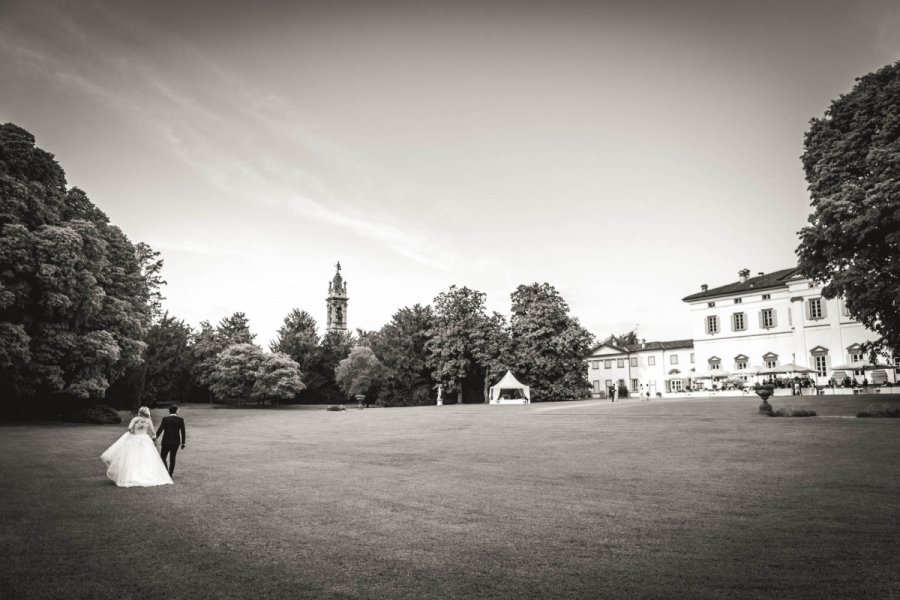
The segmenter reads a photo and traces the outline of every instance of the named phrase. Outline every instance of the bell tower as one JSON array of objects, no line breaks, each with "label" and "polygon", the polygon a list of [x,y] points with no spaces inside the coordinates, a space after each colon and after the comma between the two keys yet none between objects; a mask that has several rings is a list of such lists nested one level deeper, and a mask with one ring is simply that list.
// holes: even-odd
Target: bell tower
[{"label": "bell tower", "polygon": [[341,269],[340,262],[336,262],[336,272],[333,278],[329,283],[328,294],[326,301],[327,313],[326,326],[326,331],[347,331],[347,284],[343,279],[340,273]]}]

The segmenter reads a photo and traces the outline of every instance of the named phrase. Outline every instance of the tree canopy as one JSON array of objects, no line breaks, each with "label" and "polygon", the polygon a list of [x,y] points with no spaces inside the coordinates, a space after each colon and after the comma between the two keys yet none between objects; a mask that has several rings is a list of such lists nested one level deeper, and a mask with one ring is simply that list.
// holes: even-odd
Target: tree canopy
[{"label": "tree canopy", "polygon": [[511,342],[511,362],[514,373],[523,381],[530,385],[533,397],[537,399],[570,400],[584,397],[590,391],[583,359],[589,352],[594,337],[569,314],[569,307],[554,287],[546,283],[529,285],[520,285],[512,295]]},{"label": "tree canopy", "polygon": [[454,286],[436,297],[434,303],[435,323],[431,338],[427,344],[428,364],[432,369],[432,378],[446,387],[448,392],[456,392],[458,401],[485,401],[486,382],[489,378],[491,362],[499,350],[495,335],[503,331],[503,319],[498,315],[488,316],[485,305],[486,295],[482,292],[465,287]]},{"label": "tree canopy", "polygon": [[900,61],[858,79],[853,90],[833,101],[823,117],[813,119],[806,135],[802,159],[813,209],[808,225],[800,231],[799,266],[802,273],[824,284],[823,295],[828,298],[843,297],[850,315],[882,337],[876,347],[897,351],[900,345],[900,193]]},{"label": "tree canopy", "polygon": [[102,398],[110,385],[130,367],[140,364],[150,315],[148,283],[142,273],[134,244],[93,205],[84,192],[76,188],[66,189],[65,174],[52,155],[36,147],[32,134],[10,123],[0,125],[0,398],[30,401],[39,398],[52,398],[64,403]]},{"label": "tree canopy", "polygon": [[365,341],[372,349],[388,370],[387,378],[382,389],[381,402],[387,406],[400,405],[422,405],[432,403],[435,395],[433,391],[434,383],[431,377],[431,370],[427,362],[426,345],[430,338],[435,322],[434,313],[430,306],[422,306],[417,304],[411,307],[405,307],[397,311],[382,329],[365,337]]},{"label": "tree canopy", "polygon": [[336,383],[347,397],[351,398],[359,394],[365,395],[368,400],[377,394],[378,390],[385,380],[387,370],[371,349],[363,346],[357,346],[352,348],[348,357],[340,361],[335,370]]}]

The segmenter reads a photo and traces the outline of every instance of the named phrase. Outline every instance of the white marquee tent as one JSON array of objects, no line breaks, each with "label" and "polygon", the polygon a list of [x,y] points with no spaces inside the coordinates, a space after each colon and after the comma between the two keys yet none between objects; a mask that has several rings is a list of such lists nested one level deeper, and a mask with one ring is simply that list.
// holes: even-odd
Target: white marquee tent
[{"label": "white marquee tent", "polygon": [[[489,394],[491,404],[526,404],[530,403],[530,390],[529,386],[521,384],[513,375],[510,371],[508,371],[498,383],[490,387]],[[512,398],[503,398],[503,396],[515,396]]]}]

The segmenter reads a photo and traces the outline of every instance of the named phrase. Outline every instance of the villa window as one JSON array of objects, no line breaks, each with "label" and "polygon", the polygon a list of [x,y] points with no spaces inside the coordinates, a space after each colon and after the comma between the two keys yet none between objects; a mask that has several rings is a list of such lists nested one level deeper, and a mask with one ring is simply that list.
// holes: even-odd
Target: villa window
[{"label": "villa window", "polygon": [[714,301],[712,302],[708,302],[708,307],[711,308],[715,307],[716,305]]},{"label": "villa window", "polygon": [[742,298],[735,298],[734,300],[734,304],[741,304],[742,302]]},{"label": "villa window", "polygon": [[767,329],[775,327],[776,322],[774,309],[769,308],[760,310],[760,328]]},{"label": "villa window", "polygon": [[762,300],[767,300],[771,299],[771,295],[769,294],[762,294]]},{"label": "villa window", "polygon": [[767,360],[765,364],[766,364],[766,368],[772,369],[773,368],[777,367],[777,360]]},{"label": "villa window", "polygon": [[598,380],[594,380],[593,383],[593,392],[595,393],[599,393],[600,391],[600,381]]},{"label": "villa window", "polygon": [[637,357],[631,357],[630,360],[630,366],[633,367],[637,367],[638,365],[638,361]]},{"label": "villa window", "polygon": [[612,386],[612,380],[608,379],[606,380],[605,381],[605,386],[607,389]]},{"label": "villa window", "polygon": [[634,378],[632,379],[631,380],[631,391],[636,391],[638,388],[638,380]]},{"label": "villa window", "polygon": [[747,361],[745,360],[741,360],[743,361],[738,361],[734,364],[736,364],[736,369],[740,370],[748,368],[747,367]]},{"label": "villa window", "polygon": [[604,367],[605,369],[609,369],[612,368],[612,360],[604,360]]},{"label": "villa window", "polygon": [[692,365],[695,361],[695,355],[694,353],[690,353],[690,362]]},{"label": "villa window", "polygon": [[624,359],[617,359],[617,368],[624,368]]},{"label": "villa window", "polygon": [[732,327],[733,331],[742,331],[746,329],[746,322],[745,315],[742,311],[738,313],[733,313],[732,318]]},{"label": "villa window", "polygon": [[719,332],[719,323],[718,316],[712,315],[706,317],[706,333],[711,334],[715,334]]},{"label": "villa window", "polygon": [[809,319],[814,320],[823,319],[825,316],[825,307],[821,298],[813,298],[808,300],[807,307],[807,315]]},{"label": "villa window", "polygon": [[814,357],[814,367],[816,371],[818,376],[825,376],[827,372],[826,355],[818,355]]},{"label": "villa window", "polygon": [[863,354],[859,352],[854,352],[856,353],[851,353],[850,358],[850,362],[862,362],[863,360]]},{"label": "villa window", "polygon": [[595,361],[591,361],[591,365],[592,369],[596,369],[595,370],[599,368],[599,361],[593,360]]},{"label": "villa window", "polygon": [[673,355],[670,356],[670,364],[673,365],[677,365],[678,363],[678,355],[673,354]]},{"label": "villa window", "polygon": [[656,362],[655,361],[655,356],[649,356],[648,359],[648,366],[655,366]]}]

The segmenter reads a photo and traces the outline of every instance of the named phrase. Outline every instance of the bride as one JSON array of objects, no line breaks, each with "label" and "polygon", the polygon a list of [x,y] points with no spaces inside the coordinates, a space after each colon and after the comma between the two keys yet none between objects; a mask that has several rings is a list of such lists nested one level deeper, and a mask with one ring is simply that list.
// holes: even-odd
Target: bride
[{"label": "bride", "polygon": [[145,486],[155,486],[174,483],[171,478],[157,451],[153,441],[156,437],[154,427],[150,417],[149,407],[141,407],[137,416],[130,423],[126,432],[101,455],[101,459],[107,466],[107,477],[121,487]]}]

